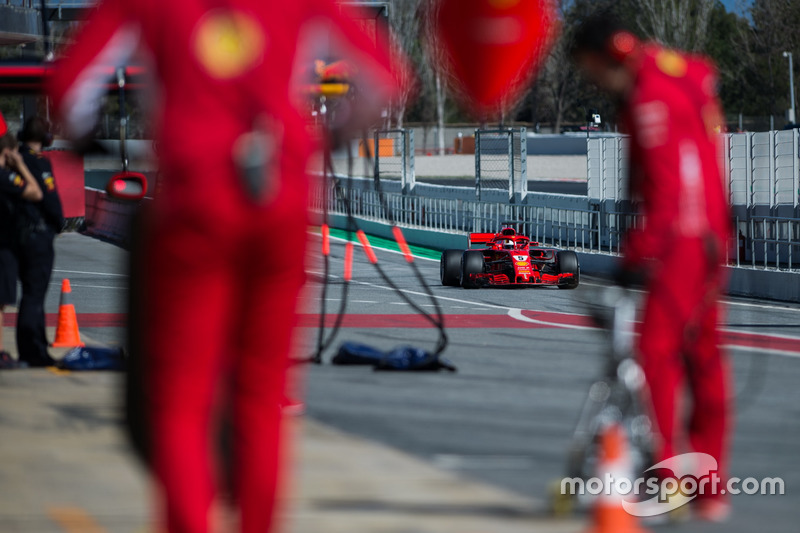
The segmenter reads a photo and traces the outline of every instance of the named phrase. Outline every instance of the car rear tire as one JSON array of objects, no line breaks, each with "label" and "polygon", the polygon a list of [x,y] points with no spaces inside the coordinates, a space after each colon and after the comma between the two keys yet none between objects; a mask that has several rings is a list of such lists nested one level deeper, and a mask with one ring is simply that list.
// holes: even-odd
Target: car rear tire
[{"label": "car rear tire", "polygon": [[476,250],[464,252],[461,259],[461,284],[463,288],[470,289],[475,289],[479,287],[479,284],[471,281],[470,276],[472,274],[481,274],[484,270],[484,261],[483,252]]},{"label": "car rear tire", "polygon": [[578,288],[580,277],[580,268],[577,253],[570,251],[560,251],[557,255],[558,266],[560,274],[573,274],[573,279],[565,280],[559,283],[558,288],[568,290]]},{"label": "car rear tire", "polygon": [[440,279],[443,286],[459,286],[461,278],[461,258],[464,252],[461,250],[446,250],[441,254],[440,265]]}]

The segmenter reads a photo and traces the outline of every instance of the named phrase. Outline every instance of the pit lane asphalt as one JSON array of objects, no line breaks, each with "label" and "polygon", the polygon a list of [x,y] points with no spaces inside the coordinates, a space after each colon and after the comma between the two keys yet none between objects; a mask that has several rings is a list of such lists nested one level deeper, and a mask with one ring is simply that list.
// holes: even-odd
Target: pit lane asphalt
[{"label": "pit lane asphalt", "polygon": [[[458,373],[415,374],[374,372],[360,367],[311,366],[306,383],[308,415],[346,431],[400,448],[440,466],[545,501],[550,484],[564,475],[565,453],[578,413],[590,383],[599,375],[602,361],[603,337],[598,331],[544,327],[529,323],[527,328],[449,328],[450,344],[445,353],[459,368]],[[729,349],[737,392],[737,414],[730,474],[743,478],[783,477],[786,485],[785,496],[733,496],[734,518],[723,526],[693,522],[668,528],[680,532],[740,531],[795,531],[800,517],[800,460],[800,354],[776,354],[764,350],[775,347],[775,340],[760,338],[755,347]],[[506,316],[510,309],[586,314],[602,281],[587,278],[575,292],[546,289],[518,290],[467,290],[439,285],[438,261],[416,260],[451,324],[458,324],[466,314]],[[729,304],[725,329],[770,335],[800,337],[800,306],[736,299]],[[410,307],[389,289],[356,247],[354,282],[350,288],[348,314],[410,314]],[[384,349],[407,343],[428,349],[435,345],[436,330],[369,326],[343,329],[338,339],[364,342]],[[379,260],[389,276],[429,311],[433,308],[400,254],[378,251]],[[342,276],[342,244],[332,245],[332,274]],[[319,287],[311,282],[303,300],[309,310],[319,305]],[[328,312],[337,310],[341,277],[337,278],[329,291]],[[310,328],[299,336],[310,350],[316,330]],[[550,321],[559,315],[545,315]]]},{"label": "pit lane asphalt", "polygon": [[[505,328],[450,328],[450,345],[445,354],[460,368],[457,374],[378,373],[362,367],[308,366],[303,380],[309,416],[336,428],[409,452],[437,466],[510,489],[534,499],[546,500],[549,485],[563,475],[566,447],[587,388],[601,369],[602,338],[597,331],[530,326]],[[734,349],[730,353],[737,389],[743,389],[752,368],[759,369],[764,382],[754,393],[739,397],[730,473],[742,478],[783,477],[787,489],[784,496],[734,496],[734,518],[724,526],[690,523],[668,529],[680,532],[795,531],[800,520],[800,456],[800,358],[761,351]],[[57,310],[60,279],[70,278],[77,313],[123,313],[127,294],[124,250],[80,235],[63,235],[57,241],[56,268],[47,302],[48,313]],[[576,291],[540,290],[467,290],[438,286],[438,262],[422,260],[416,261],[447,315],[482,315],[507,316],[509,308],[581,314],[594,298],[589,283],[603,285],[598,280],[588,280]],[[800,337],[800,306],[738,300],[729,308],[728,327],[766,334]],[[357,248],[354,275],[347,312],[356,315],[408,315],[411,311],[385,284]],[[343,328],[338,340],[360,341],[386,349],[403,343],[432,348],[436,338],[435,329],[386,327],[364,320],[364,327]],[[400,288],[414,294],[422,292],[401,255],[378,250],[379,261]],[[316,313],[319,303],[318,264],[309,264],[309,284],[300,304],[307,313]],[[121,327],[81,327],[81,332],[107,343],[121,342],[125,333]],[[316,340],[316,328],[308,327],[296,332],[302,353],[308,353]],[[332,245],[332,273],[341,276],[343,247],[338,241]],[[338,307],[338,286],[331,285],[329,311]],[[428,310],[432,304],[420,296],[412,295]],[[450,316],[448,321],[456,325],[464,317]],[[319,241],[314,240],[311,250],[319,250]]]}]

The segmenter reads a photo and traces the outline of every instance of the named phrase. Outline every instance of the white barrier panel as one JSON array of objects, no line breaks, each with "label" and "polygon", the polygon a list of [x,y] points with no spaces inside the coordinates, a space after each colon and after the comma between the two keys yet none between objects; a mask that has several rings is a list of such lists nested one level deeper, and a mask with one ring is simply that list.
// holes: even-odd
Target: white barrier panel
[{"label": "white barrier panel", "polygon": [[[800,134],[796,128],[791,130],[749,133],[723,134],[720,139],[721,166],[723,170],[730,201],[733,206],[774,208],[787,206],[793,208],[798,206],[800,190]],[[628,139],[624,137],[588,139],[587,155],[588,197],[594,202],[627,200],[628,150]]]}]

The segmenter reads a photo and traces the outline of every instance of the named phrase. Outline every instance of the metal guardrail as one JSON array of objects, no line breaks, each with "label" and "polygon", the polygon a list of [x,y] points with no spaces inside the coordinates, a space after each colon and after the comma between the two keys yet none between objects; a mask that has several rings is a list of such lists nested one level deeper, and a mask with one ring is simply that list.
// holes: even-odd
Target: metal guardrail
[{"label": "metal guardrail", "polygon": [[[386,203],[393,219],[400,225],[446,232],[495,232],[504,221],[515,220],[517,229],[541,244],[590,252],[619,253],[622,233],[635,222],[635,216],[625,213],[608,212],[586,209],[572,209],[541,206],[531,206],[455,199],[433,198],[395,193],[385,193]],[[389,222],[378,192],[358,188],[348,189],[342,186],[338,191],[332,185],[324,195],[319,181],[313,188],[311,209],[321,213],[325,201],[331,213],[346,215],[345,195],[349,195],[353,216],[374,221]]]},{"label": "metal guardrail", "polygon": [[[395,221],[402,226],[454,233],[481,232],[494,232],[506,221],[515,221],[518,230],[543,245],[594,253],[620,255],[624,233],[641,224],[641,217],[627,212],[598,209],[577,209],[425,197],[396,193],[385,193],[385,199]],[[765,216],[752,216],[745,220],[737,217],[734,222],[740,240],[729,244],[727,254],[729,266],[766,270],[800,270],[800,219]],[[324,195],[319,181],[313,185],[311,209],[322,212],[323,202],[327,201],[331,213],[346,214],[344,195],[349,194],[354,216],[359,218],[389,223],[377,191],[358,188],[348,189],[342,184],[338,192],[332,185]]]},{"label": "metal guardrail", "polygon": [[736,266],[765,269],[784,270],[800,270],[800,220],[793,218],[765,216],[751,216],[747,220],[735,219],[735,225],[737,229],[738,249],[735,260]]}]

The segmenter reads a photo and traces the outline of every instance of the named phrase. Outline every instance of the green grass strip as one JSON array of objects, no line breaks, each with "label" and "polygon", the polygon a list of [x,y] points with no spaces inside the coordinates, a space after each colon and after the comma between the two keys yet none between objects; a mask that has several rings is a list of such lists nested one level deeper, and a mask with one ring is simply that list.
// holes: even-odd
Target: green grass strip
[{"label": "green grass strip", "polygon": [[[368,234],[370,244],[374,247],[394,251],[400,251],[398,244],[393,240],[383,238]],[[417,257],[421,257],[439,260],[442,252],[433,249],[409,244],[412,254]],[[347,232],[344,230],[330,228],[330,235],[342,239],[347,239]],[[350,240],[354,242],[358,242],[354,231]]]}]

